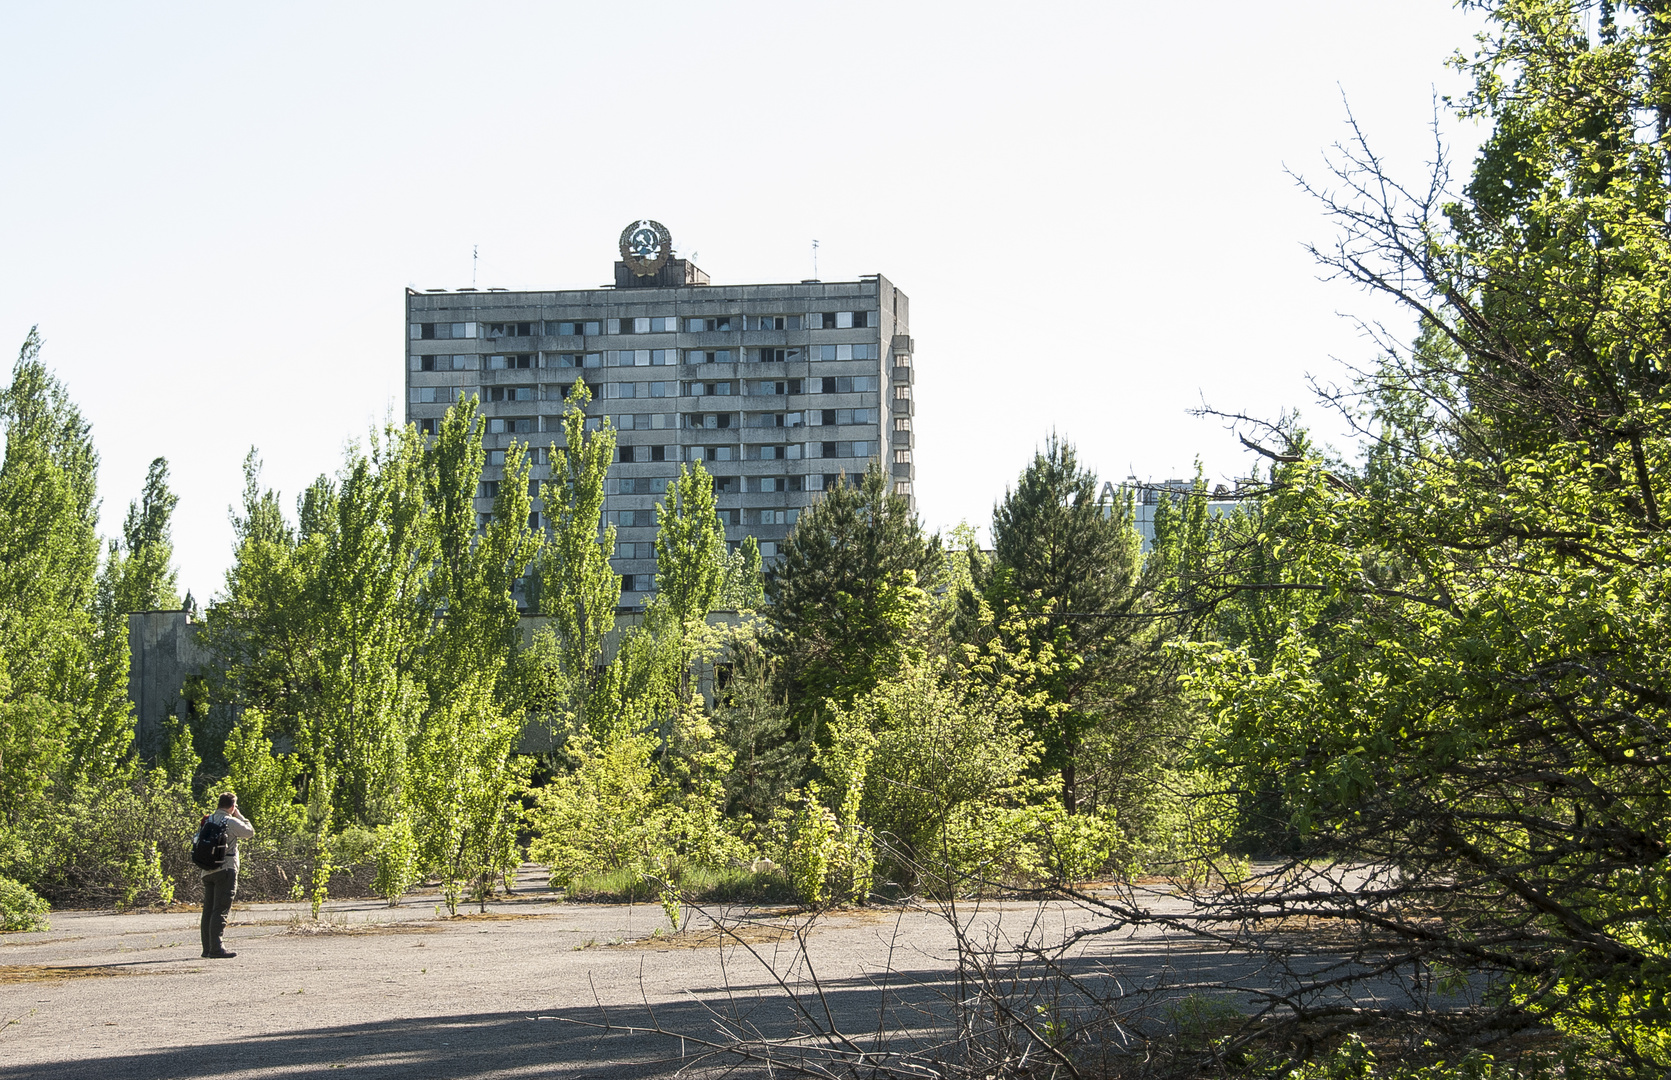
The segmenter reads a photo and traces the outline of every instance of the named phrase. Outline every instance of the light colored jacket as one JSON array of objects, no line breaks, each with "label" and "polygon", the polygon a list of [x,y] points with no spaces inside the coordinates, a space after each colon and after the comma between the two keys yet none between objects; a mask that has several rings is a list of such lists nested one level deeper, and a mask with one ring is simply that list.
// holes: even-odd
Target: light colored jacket
[{"label": "light colored jacket", "polygon": [[230,869],[236,872],[239,868],[238,842],[242,839],[252,838],[255,834],[253,827],[246,819],[229,815],[225,810],[217,809],[210,817],[210,821],[225,822],[226,856],[217,871],[202,870],[202,876]]}]

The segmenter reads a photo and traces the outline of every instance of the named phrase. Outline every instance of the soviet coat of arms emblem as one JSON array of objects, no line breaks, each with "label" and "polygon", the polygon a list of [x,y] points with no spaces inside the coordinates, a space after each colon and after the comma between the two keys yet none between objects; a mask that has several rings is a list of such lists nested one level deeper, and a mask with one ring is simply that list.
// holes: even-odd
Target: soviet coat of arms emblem
[{"label": "soviet coat of arms emblem", "polygon": [[622,232],[619,245],[622,258],[627,267],[634,275],[642,277],[653,275],[666,265],[672,254],[670,233],[664,225],[652,220],[644,219],[630,223]]}]

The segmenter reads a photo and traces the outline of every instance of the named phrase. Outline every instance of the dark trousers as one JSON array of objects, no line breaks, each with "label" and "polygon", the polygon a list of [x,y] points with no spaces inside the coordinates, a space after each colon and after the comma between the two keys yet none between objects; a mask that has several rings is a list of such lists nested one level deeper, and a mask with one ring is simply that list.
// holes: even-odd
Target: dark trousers
[{"label": "dark trousers", "polygon": [[205,955],[222,951],[222,939],[237,886],[237,869],[229,867],[206,874],[203,878],[204,895],[200,925],[202,949]]}]

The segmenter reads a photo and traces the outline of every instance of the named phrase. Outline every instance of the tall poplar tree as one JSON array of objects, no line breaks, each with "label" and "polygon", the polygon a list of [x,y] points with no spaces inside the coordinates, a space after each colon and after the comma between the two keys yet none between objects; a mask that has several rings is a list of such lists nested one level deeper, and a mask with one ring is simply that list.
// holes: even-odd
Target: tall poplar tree
[{"label": "tall poplar tree", "polygon": [[[550,530],[536,564],[532,596],[537,612],[548,617],[560,686],[549,693],[565,702],[560,707],[576,718],[586,714],[598,687],[605,635],[614,629],[622,582],[609,561],[614,552],[616,529],[603,521],[606,476],[615,448],[615,432],[606,416],[596,430],[587,430],[585,410],[592,397],[583,380],[576,380],[567,399],[563,418],[564,444],[550,446],[551,478],[539,488]],[[589,716],[590,724],[604,724],[608,717]]]},{"label": "tall poplar tree", "polygon": [[426,450],[427,494],[436,536],[437,558],[427,584],[427,606],[437,621],[426,643],[421,668],[430,703],[417,732],[404,801],[414,823],[422,860],[456,888],[472,880],[481,896],[490,891],[492,879],[519,862],[516,851],[517,795],[526,782],[526,770],[513,755],[524,723],[523,704],[511,677],[513,656],[519,644],[519,616],[512,589],[538,552],[538,537],[530,526],[529,461],[524,444],[511,443],[490,517],[478,526],[474,503],[486,457],[482,442],[483,421],[470,398],[451,408]]},{"label": "tall poplar tree", "polygon": [[96,475],[98,460],[87,424],[63,387],[40,360],[41,339],[33,328],[21,347],[10,385],[0,392],[0,427],[4,427],[4,459],[0,463],[0,642],[4,642],[10,700],[32,695],[58,704],[66,711],[69,764],[81,775],[106,778],[119,769],[131,743],[130,708],[126,698],[127,646],[125,624],[117,635],[102,632],[94,617],[98,561]]},{"label": "tall poplar tree", "polygon": [[101,587],[108,599],[100,601],[119,613],[177,608],[181,602],[177,587],[177,572],[172,563],[171,522],[180,498],[169,489],[167,458],[158,457],[150,463],[141,497],[130,503],[120,542],[112,540],[108,549]]}]

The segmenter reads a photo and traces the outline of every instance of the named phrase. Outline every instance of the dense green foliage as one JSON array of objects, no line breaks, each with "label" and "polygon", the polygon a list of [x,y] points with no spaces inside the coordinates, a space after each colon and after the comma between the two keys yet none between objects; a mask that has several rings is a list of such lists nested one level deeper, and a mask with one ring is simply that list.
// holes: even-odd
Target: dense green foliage
[{"label": "dense green foliage", "polygon": [[0,931],[31,931],[47,929],[49,925],[47,917],[48,904],[24,884],[0,875]]},{"label": "dense green foliage", "polygon": [[273,492],[261,490],[254,453],[247,461],[244,507],[234,521],[239,546],[224,595],[209,611],[209,637],[225,664],[217,694],[244,716],[227,741],[228,768],[258,797],[250,810],[260,843],[306,851],[317,890],[329,875],[330,837],[346,827],[380,828],[382,881],[410,884],[421,870],[438,875],[454,899],[468,883],[482,894],[520,859],[514,847],[518,799],[527,769],[514,752],[523,725],[512,655],[521,638],[513,585],[539,549],[529,525],[528,462],[524,447],[511,447],[492,516],[479,526],[474,505],[485,456],[475,404],[466,400],[450,411],[434,438],[425,441],[412,429],[379,432],[366,449],[352,449],[336,479],[321,477],[300,497],[296,526],[286,521]]},{"label": "dense green foliage", "polygon": [[1195,645],[1191,690],[1212,725],[1202,758],[1231,787],[1258,792],[1263,835],[1283,834],[1301,857],[1290,876],[1219,902],[1250,921],[1309,895],[1309,909],[1387,938],[1386,970],[1448,969],[1477,979],[1503,1028],[1550,1025],[1565,1034],[1569,1068],[1587,1075],[1662,1076],[1671,1066],[1671,774],[1667,728],[1671,665],[1663,479],[1671,462],[1665,283],[1671,275],[1670,37],[1663,5],[1501,1],[1479,4],[1491,28],[1462,66],[1475,80],[1462,112],[1490,123],[1491,133],[1461,194],[1394,187],[1366,149],[1340,163],[1341,192],[1327,201],[1345,231],[1339,248],[1321,255],[1340,275],[1389,294],[1412,309],[1421,332],[1408,348],[1389,341],[1384,360],[1361,373],[1353,413],[1366,418],[1367,455],[1356,468],[1323,459],[1288,422],[1270,428],[1271,483],[1256,509],[1228,524],[1198,582],[1198,598],[1216,606],[1216,639]]},{"label": "dense green foliage", "polygon": [[766,590],[774,634],[772,645],[796,733],[814,733],[831,704],[844,705],[871,688],[900,662],[909,626],[908,590],[936,588],[943,559],[938,537],[926,537],[918,520],[878,466],[873,466],[854,483],[841,483],[802,515],[783,547],[780,562],[767,577]]},{"label": "dense green foliage", "polygon": [[194,763],[188,739],[175,738],[175,751],[157,769],[143,766],[132,758],[133,727],[127,695],[128,624],[116,595],[147,601],[166,597],[173,587],[167,552],[168,521],[175,501],[166,486],[166,462],[153,463],[144,501],[129,512],[126,555],[118,548],[101,571],[97,535],[96,456],[87,423],[40,359],[41,340],[31,331],[0,400],[6,450],[0,468],[0,874],[48,898],[91,897],[122,903],[163,896],[168,888],[161,852],[176,853],[176,835],[190,826]]},{"label": "dense green foliage", "polygon": [[[1204,499],[1188,497],[1182,510],[1169,495],[1156,504],[1156,545],[1145,560],[1133,525],[1135,492],[1126,491],[1112,501],[1100,499],[1100,478],[1079,463],[1074,446],[1052,435],[994,509],[991,556],[972,551],[956,627],[961,640],[984,644],[1001,635],[1024,654],[1057,658],[1037,677],[1046,709],[1034,709],[1026,723],[1041,750],[1034,773],[1053,772],[1059,777],[1059,797],[1066,812],[1116,816],[1136,847],[1165,843],[1155,829],[1168,800],[1157,795],[1178,788],[1174,774],[1190,724],[1178,701],[1176,662],[1164,646],[1179,630],[1163,608],[1180,589],[1179,576],[1193,563],[1183,548],[1204,533]],[[1028,617],[1008,624],[1025,632],[1019,639],[1003,633],[991,613],[1026,612]]]}]

